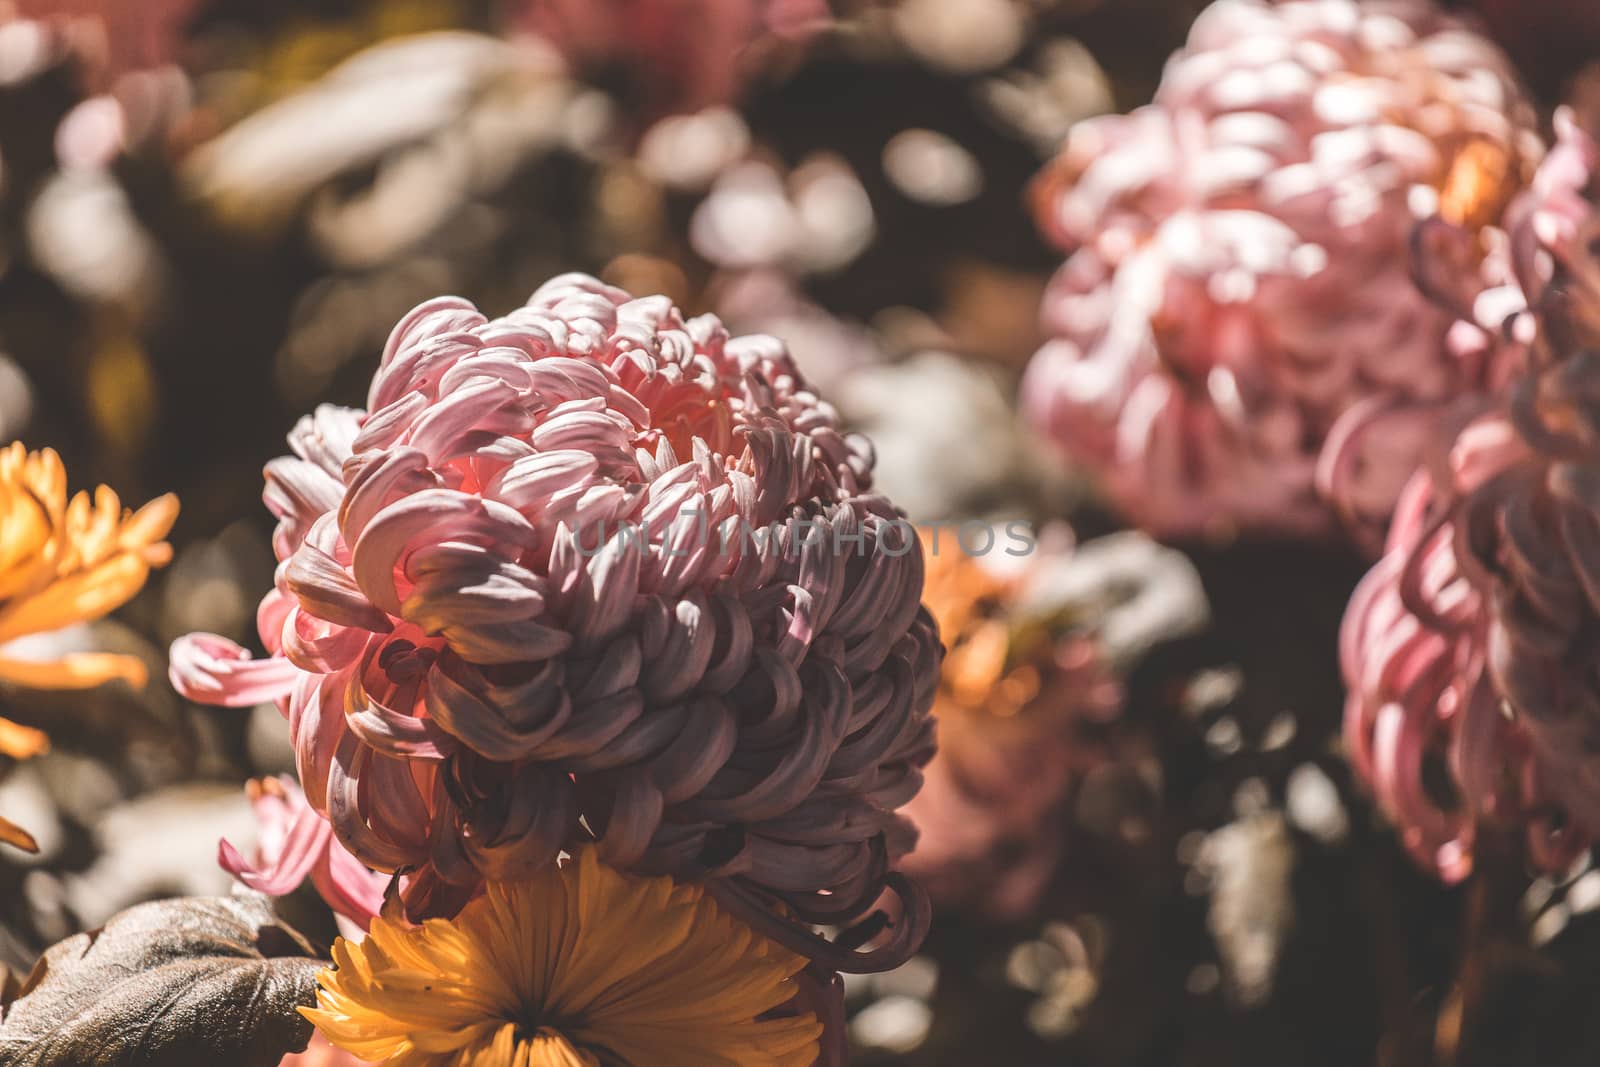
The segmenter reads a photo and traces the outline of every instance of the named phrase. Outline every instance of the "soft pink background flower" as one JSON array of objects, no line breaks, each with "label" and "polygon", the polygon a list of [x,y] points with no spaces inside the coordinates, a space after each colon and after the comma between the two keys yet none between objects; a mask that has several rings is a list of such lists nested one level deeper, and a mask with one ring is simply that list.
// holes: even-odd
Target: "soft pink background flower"
[{"label": "soft pink background flower", "polygon": [[1202,13],[1148,108],[1081,123],[1040,188],[1040,225],[1072,253],[1045,296],[1045,323],[1054,336],[1029,366],[1022,399],[1035,424],[1095,473],[1118,506],[1153,533],[1176,537],[1228,535],[1240,529],[1302,536],[1325,534],[1341,523],[1374,543],[1443,406],[1460,395],[1492,387],[1499,371],[1480,351],[1459,352],[1446,342],[1452,320],[1411,283],[1408,247],[1415,224],[1438,208],[1476,225],[1488,221],[1540,152],[1532,112],[1496,47],[1423,2],[1221,0]]}]

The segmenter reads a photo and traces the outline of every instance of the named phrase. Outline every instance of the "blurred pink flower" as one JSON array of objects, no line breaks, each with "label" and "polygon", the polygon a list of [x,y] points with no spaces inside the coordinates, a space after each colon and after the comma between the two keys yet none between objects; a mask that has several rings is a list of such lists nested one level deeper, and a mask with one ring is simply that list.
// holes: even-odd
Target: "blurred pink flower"
[{"label": "blurred pink flower", "polygon": [[1073,252],[1046,294],[1045,320],[1054,337],[1035,357],[1024,384],[1024,405],[1037,425],[1100,476],[1115,502],[1146,529],[1172,537],[1225,535],[1240,530],[1320,536],[1342,522],[1375,544],[1443,402],[1492,387],[1500,371],[1482,352],[1458,352],[1446,342],[1451,320],[1411,284],[1407,250],[1415,222],[1435,211],[1476,228],[1492,221],[1540,154],[1532,114],[1503,56],[1488,42],[1424,2],[1331,0],[1221,0],[1202,13],[1148,108],[1081,123],[1039,189],[1041,223],[1047,234]]},{"label": "blurred pink flower", "polygon": [[0,0],[0,85],[41,64],[69,61],[86,97],[66,114],[56,132],[56,147],[59,160],[71,167],[102,167],[125,149],[157,142],[178,127],[191,104],[188,81],[176,65],[186,23],[204,0],[152,0],[136,3],[125,0]]},{"label": "blurred pink flower", "polygon": [[596,75],[603,82],[620,77],[625,92],[638,94],[638,107],[653,116],[687,112],[731,101],[739,93],[761,46],[805,37],[827,24],[831,17],[827,0],[525,0],[523,24],[558,47],[576,69]]},{"label": "blurred pink flower", "polygon": [[94,89],[107,89],[121,74],[162,66],[176,61],[188,23],[206,0],[0,0],[0,23],[8,13],[37,21],[64,33],[84,65]]},{"label": "blurred pink flower", "polygon": [[902,901],[903,919],[874,951],[850,953],[789,925],[770,932],[844,970],[891,965],[914,949],[926,922],[925,900],[889,866],[909,849],[915,832],[895,811],[915,793],[934,744],[929,710],[940,652],[935,625],[921,606],[922,554],[891,502],[871,491],[872,454],[864,439],[839,432],[835,411],[812,394],[776,338],[731,338],[713,316],[687,320],[663,297],[639,299],[578,274],[547,282],[525,307],[494,321],[456,297],[422,304],[396,326],[370,390],[368,412],[322,406],[290,435],[295,455],[268,464],[265,500],[277,519],[278,578],[257,616],[265,661],[214,635],[190,635],[172,647],[172,682],[190,698],[239,707],[273,699],[289,719],[306,798],[352,855],[376,871],[406,871],[401,893],[412,916],[451,914],[487,879],[520,878],[592,832],[612,865],[712,879],[719,900],[770,928],[778,904],[799,922],[843,924],[865,916],[887,887]]}]

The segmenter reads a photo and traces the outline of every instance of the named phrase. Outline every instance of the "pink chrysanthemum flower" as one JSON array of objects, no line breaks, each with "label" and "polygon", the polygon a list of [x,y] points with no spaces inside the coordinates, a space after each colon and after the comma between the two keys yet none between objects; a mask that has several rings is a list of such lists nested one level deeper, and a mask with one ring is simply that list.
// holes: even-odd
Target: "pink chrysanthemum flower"
[{"label": "pink chrysanthemum flower", "polygon": [[1445,400],[1493,386],[1500,369],[1480,352],[1458,352],[1445,342],[1451,319],[1410,283],[1407,248],[1414,224],[1435,211],[1476,227],[1494,219],[1540,153],[1533,112],[1496,47],[1423,1],[1219,0],[1196,21],[1187,46],[1171,60],[1151,106],[1080,124],[1040,188],[1042,228],[1072,253],[1045,297],[1045,320],[1054,338],[1035,356],[1024,385],[1024,404],[1037,425],[1098,474],[1116,503],[1140,524],[1166,537],[1217,536],[1241,529],[1303,536],[1325,534],[1340,521],[1375,542]]},{"label": "pink chrysanthemum flower", "polygon": [[[924,901],[889,865],[910,848],[914,831],[895,811],[915,793],[933,746],[930,708],[940,660],[936,627],[920,605],[922,558],[909,527],[871,485],[872,457],[865,440],[840,433],[834,411],[811,393],[776,338],[731,338],[713,316],[685,320],[665,297],[637,299],[588,277],[571,274],[546,283],[523,308],[493,321],[459,298],[440,298],[416,308],[393,331],[363,411],[322,407],[290,435],[295,454],[268,464],[265,500],[277,518],[278,581],[258,614],[265,661],[214,635],[193,635],[174,644],[171,675],[179,690],[197,700],[240,706],[275,699],[289,719],[305,794],[349,853],[374,870],[406,872],[402,894],[412,916],[451,914],[486,880],[514,880],[553,862],[561,849],[592,833],[614,866],[712,881],[722,903],[840,969],[890,965],[914,948],[927,919]],[[774,917],[841,925],[862,917],[888,887],[902,899],[903,918],[872,952],[851,952],[882,920],[833,947]]]},{"label": "pink chrysanthemum flower", "polygon": [[1592,484],[1600,467],[1595,424],[1564,425],[1584,390],[1600,380],[1600,362],[1586,354],[1552,371],[1512,416],[1486,415],[1459,435],[1443,477],[1418,475],[1398,507],[1388,553],[1356,590],[1342,632],[1342,665],[1350,691],[1345,720],[1346,751],[1419,861],[1453,882],[1470,872],[1477,824],[1486,819],[1526,825],[1530,858],[1546,870],[1563,871],[1600,829],[1600,783],[1593,754],[1600,746],[1596,683],[1584,649],[1600,614],[1600,517]]},{"label": "pink chrysanthemum flower", "polygon": [[1470,871],[1476,824],[1485,819],[1526,825],[1530,857],[1544,869],[1562,871],[1600,830],[1600,689],[1591,665],[1590,635],[1600,622],[1600,434],[1592,402],[1600,385],[1600,263],[1593,241],[1600,228],[1600,147],[1567,110],[1556,116],[1557,144],[1504,219],[1506,235],[1476,269],[1460,255],[1467,241],[1436,224],[1422,248],[1425,278],[1461,309],[1458,330],[1525,370],[1507,395],[1460,432],[1445,464],[1417,476],[1401,500],[1385,557],[1359,587],[1345,618],[1342,653],[1349,694],[1346,718],[1347,749],[1418,858],[1452,881]]}]

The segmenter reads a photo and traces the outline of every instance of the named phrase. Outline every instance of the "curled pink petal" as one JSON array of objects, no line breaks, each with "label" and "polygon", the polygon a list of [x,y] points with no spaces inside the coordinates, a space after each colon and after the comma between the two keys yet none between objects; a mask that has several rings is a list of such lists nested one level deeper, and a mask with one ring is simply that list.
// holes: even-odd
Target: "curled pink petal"
[{"label": "curled pink petal", "polygon": [[288,894],[309,877],[323,899],[338,913],[365,928],[378,913],[389,878],[361,865],[336,840],[330,824],[307,803],[297,783],[286,777],[254,781],[248,785],[260,832],[256,863],[248,861],[226,840],[219,844],[219,864],[251,888],[275,896]]},{"label": "curled pink petal", "polygon": [[230,640],[216,635],[197,633],[180,638],[172,644],[169,655],[169,679],[176,690],[185,697],[198,702],[233,707],[247,707],[286,697],[299,676],[297,669],[285,659],[276,656],[255,660],[248,651]]}]

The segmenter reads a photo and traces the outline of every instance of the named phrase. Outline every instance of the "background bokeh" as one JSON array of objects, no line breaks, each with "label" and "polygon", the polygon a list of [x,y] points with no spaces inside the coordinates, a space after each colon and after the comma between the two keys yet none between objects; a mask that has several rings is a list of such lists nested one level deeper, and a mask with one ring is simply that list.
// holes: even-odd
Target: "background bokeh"
[{"label": "background bokeh", "polygon": [[[256,833],[243,782],[293,768],[279,715],[188,705],[164,684],[166,644],[195,629],[252,642],[255,604],[274,567],[259,474],[296,418],[321,403],[359,405],[389,327],[419,300],[448,291],[504,314],[547,278],[572,269],[722,316],[738,332],[779,333],[823,394],[876,442],[883,486],[914,520],[1067,519],[1085,545],[1118,525],[1014,416],[1017,379],[1041,341],[1037,309],[1060,255],[1035,231],[1029,185],[1077,121],[1147,101],[1201,0],[902,0],[894,4],[688,2],[652,23],[645,0],[277,0],[0,0],[0,439],[59,450],[76,487],[106,482],[132,503],[172,490],[182,501],[173,562],[115,619],[39,640],[135,653],[150,663],[152,685],[56,695],[0,689],[0,712],[52,735],[50,754],[0,770],[0,809],[39,838],[38,856],[0,849],[0,963],[24,973],[45,946],[142,899],[228,889],[215,857],[219,837],[247,846]],[[1154,592],[1157,621],[1115,662],[1122,717],[1094,728],[1093,752],[1048,799],[1051,862],[1028,868],[1029,835],[1001,825],[972,876],[982,886],[1019,867],[1039,874],[1021,906],[995,907],[974,890],[939,912],[923,954],[899,971],[850,981],[851,1032],[861,1064],[1324,1065],[1431,1063],[1464,966],[1495,991],[1457,1063],[1576,1064],[1600,1056],[1591,961],[1600,944],[1600,872],[1536,880],[1517,906],[1544,951],[1474,918],[1527,882],[1443,889],[1413,866],[1355,785],[1336,750],[1343,696],[1335,655],[1339,614],[1367,563],[1353,548],[1251,541],[1184,547],[1183,580],[1105,552],[1078,562],[1072,603],[1085,612]],[[1563,22],[1551,35],[1542,2],[1482,4],[1538,90],[1553,97],[1596,39]],[[330,941],[333,918],[307,891],[285,903],[304,930]]]}]

